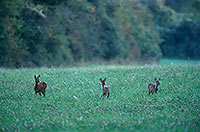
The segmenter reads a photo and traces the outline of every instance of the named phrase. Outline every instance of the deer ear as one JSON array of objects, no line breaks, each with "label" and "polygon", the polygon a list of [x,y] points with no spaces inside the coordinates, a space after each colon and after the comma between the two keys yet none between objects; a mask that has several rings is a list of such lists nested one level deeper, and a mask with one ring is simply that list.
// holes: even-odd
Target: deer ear
[{"label": "deer ear", "polygon": [[155,77],[155,82],[157,80]]},{"label": "deer ear", "polygon": [[37,78],[40,78],[40,74],[39,74]]},{"label": "deer ear", "polygon": [[159,77],[159,82],[161,80]]},{"label": "deer ear", "polygon": [[106,77],[105,79],[102,81],[106,81]]},{"label": "deer ear", "polygon": [[102,81],[102,79],[100,78],[101,83]]},{"label": "deer ear", "polygon": [[34,75],[35,80],[36,79],[36,75]]}]

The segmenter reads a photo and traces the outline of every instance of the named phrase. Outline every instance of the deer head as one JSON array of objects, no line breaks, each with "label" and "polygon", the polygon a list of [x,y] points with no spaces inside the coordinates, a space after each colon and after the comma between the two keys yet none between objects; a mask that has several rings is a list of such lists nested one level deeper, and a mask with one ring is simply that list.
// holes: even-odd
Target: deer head
[{"label": "deer head", "polygon": [[103,81],[100,77],[100,80],[103,86],[105,86],[106,77]]},{"label": "deer head", "polygon": [[37,78],[35,74],[34,76],[36,84],[37,83],[41,82],[39,80],[40,76],[39,74]]},{"label": "deer head", "polygon": [[156,86],[159,86],[160,84],[160,78],[157,80],[155,77]]}]

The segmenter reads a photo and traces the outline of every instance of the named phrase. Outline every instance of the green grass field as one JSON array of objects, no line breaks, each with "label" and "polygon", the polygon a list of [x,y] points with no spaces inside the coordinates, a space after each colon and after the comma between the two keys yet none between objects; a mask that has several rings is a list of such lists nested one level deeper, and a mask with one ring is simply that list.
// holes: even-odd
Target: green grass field
[{"label": "green grass field", "polygon": [[[146,66],[92,66],[76,68],[52,69],[43,68],[39,69],[0,69],[0,131],[74,131],[131,131],[129,130],[138,131],[200,131],[200,65],[189,65],[185,66],[181,65],[148,65]],[[46,97],[34,94],[34,75],[41,75],[40,80],[47,83]],[[149,96],[147,87],[148,83],[153,82],[155,77],[161,78],[161,84],[158,93]],[[101,98],[102,91],[99,79],[107,77],[106,85],[110,86],[111,94],[109,98]]]}]

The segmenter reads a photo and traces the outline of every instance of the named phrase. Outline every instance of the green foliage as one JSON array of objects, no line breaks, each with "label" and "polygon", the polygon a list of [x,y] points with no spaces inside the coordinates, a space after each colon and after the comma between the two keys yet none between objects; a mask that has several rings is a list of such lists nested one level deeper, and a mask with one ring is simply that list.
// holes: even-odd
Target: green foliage
[{"label": "green foliage", "polygon": [[[174,57],[173,53],[178,53],[176,57],[188,58],[200,58],[198,54],[199,50],[199,40],[197,36],[199,35],[199,10],[199,0],[193,0],[189,2],[185,1],[178,3],[177,1],[159,0],[111,0],[107,1],[87,0],[33,0],[29,1],[23,0],[3,0],[0,5],[0,67],[18,67],[63,66],[84,62],[92,63],[102,61],[111,62],[116,61],[116,63],[122,60],[131,61],[146,61],[157,60],[163,56],[168,57]],[[188,8],[187,11],[183,11],[180,5]],[[177,38],[182,38],[179,42]],[[174,51],[178,48],[179,52]],[[189,31],[182,31],[189,29]]]},{"label": "green foliage", "polygon": [[167,0],[166,3],[168,5],[178,12],[184,12],[184,15],[182,15],[182,19],[184,19],[177,25],[173,25],[170,30],[168,30],[164,31],[161,35],[162,36],[164,40],[162,44],[161,43],[161,48],[164,56],[167,57],[186,58],[200,59],[200,53],[199,55],[200,49],[199,43],[200,41],[199,37],[200,31],[200,18],[199,13],[200,15],[200,10],[199,6],[200,4],[199,0],[183,1],[181,2],[176,0],[172,2]]},{"label": "green foliage", "polygon": [[183,0],[176,0],[170,1],[172,0],[166,0],[165,3],[166,5],[170,7],[174,10],[178,12],[182,12],[187,13],[191,11],[193,9],[191,8],[193,4],[197,2],[199,0],[191,0],[187,1]]},{"label": "green foliage", "polygon": [[[189,21],[190,22],[185,22],[180,26],[175,29],[174,32],[169,32],[165,34],[165,42],[163,42],[161,47],[163,51],[164,56],[168,57],[187,58],[193,58],[200,59],[200,46],[199,44],[200,40],[199,36],[200,32],[200,27],[199,25]],[[176,51],[174,52],[169,52],[171,51]]]},{"label": "green foliage", "polygon": [[[174,65],[168,66],[143,66],[139,67],[127,66],[97,66],[93,66],[76,68],[62,69],[23,69],[17,70],[1,69],[0,80],[0,127],[1,131],[76,131],[130,131],[134,130],[139,131],[198,131],[200,128],[200,111],[199,104],[200,98],[199,96],[200,92],[199,85],[200,71],[199,66],[178,66]],[[41,75],[40,80],[47,82],[46,97],[40,96],[34,94],[34,74]],[[160,77],[162,81],[157,94],[149,96],[147,87],[148,83],[153,82],[155,77]],[[102,90],[99,78],[103,78],[107,77],[106,85],[110,86],[111,93],[109,98],[101,98]]]},{"label": "green foliage", "polygon": [[24,5],[22,0],[17,1],[9,0],[7,1],[2,1],[0,5],[0,35],[0,42],[1,46],[0,53],[0,57],[1,65],[6,66],[8,66],[19,67],[22,62],[23,62],[23,58],[25,53],[25,45],[21,39],[20,37],[20,33],[22,26],[22,24],[20,16],[20,12]]}]

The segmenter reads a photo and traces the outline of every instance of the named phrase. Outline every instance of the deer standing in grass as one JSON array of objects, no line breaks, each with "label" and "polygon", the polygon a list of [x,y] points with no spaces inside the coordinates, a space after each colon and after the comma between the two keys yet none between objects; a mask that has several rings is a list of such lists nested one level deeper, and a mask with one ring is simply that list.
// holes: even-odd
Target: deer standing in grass
[{"label": "deer standing in grass", "polygon": [[38,92],[41,97],[41,91],[44,96],[45,96],[45,92],[47,85],[46,83],[42,81],[41,83],[39,80],[40,76],[40,74],[37,78],[35,74],[34,76],[35,80],[35,87],[34,85],[35,94],[36,96]]},{"label": "deer standing in grass", "polygon": [[103,81],[100,77],[100,80],[102,84],[102,88],[103,92],[102,96],[105,97],[107,94],[107,99],[109,97],[110,93],[110,91],[108,86],[105,86],[106,77]]},{"label": "deer standing in grass", "polygon": [[150,83],[148,85],[148,92],[149,96],[152,92],[153,95],[154,91],[156,94],[158,90],[158,86],[160,85],[160,77],[157,81],[156,77],[155,80],[156,84]]}]

